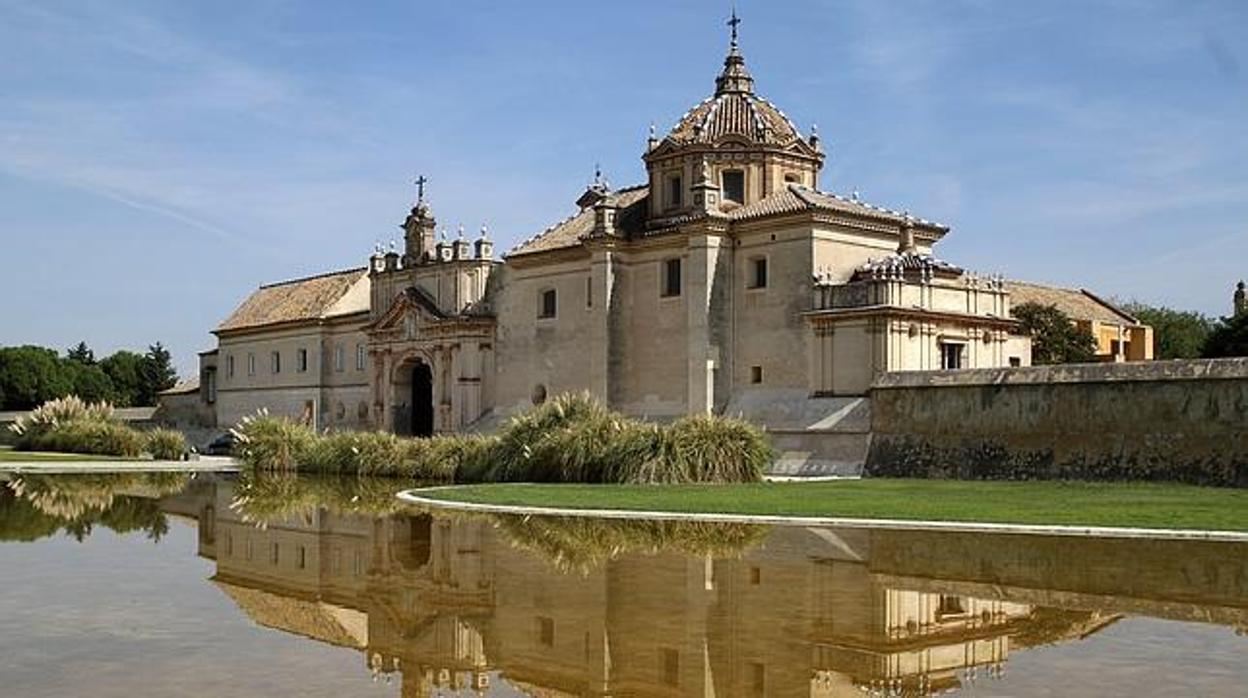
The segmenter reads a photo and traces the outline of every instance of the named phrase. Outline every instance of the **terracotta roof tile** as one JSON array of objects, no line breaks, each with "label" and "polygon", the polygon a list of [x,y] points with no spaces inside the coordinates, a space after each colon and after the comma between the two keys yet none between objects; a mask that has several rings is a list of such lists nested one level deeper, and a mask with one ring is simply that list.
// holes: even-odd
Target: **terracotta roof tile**
[{"label": "terracotta roof tile", "polygon": [[368,284],[367,268],[358,268],[262,286],[254,292],[217,328],[217,332],[243,329],[282,323],[320,319],[368,311],[369,299],[367,289],[358,289],[357,284]]},{"label": "terracotta roof tile", "polygon": [[1112,324],[1139,325],[1139,321],[1131,315],[1100,299],[1087,290],[1056,287],[1017,281],[1006,281],[1006,287],[1010,294],[1010,306],[1015,307],[1027,303],[1056,307],[1072,319],[1082,321],[1094,321]]},{"label": "terracotta roof tile", "polygon": [[[594,223],[594,212],[592,207],[587,207],[519,244],[506,255],[510,257],[578,246],[582,238],[592,232]],[[615,191],[610,194],[617,198],[619,209],[616,218],[617,227],[627,236],[639,235],[644,224],[648,185],[640,185]]]}]

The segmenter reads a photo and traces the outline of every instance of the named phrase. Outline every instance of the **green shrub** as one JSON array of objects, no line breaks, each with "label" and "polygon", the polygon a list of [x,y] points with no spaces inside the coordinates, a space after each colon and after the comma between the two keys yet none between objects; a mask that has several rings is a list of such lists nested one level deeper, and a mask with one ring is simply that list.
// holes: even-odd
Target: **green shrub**
[{"label": "green shrub", "polygon": [[774,453],[764,433],[758,427],[743,420],[705,415],[693,415],[678,420],[666,428],[663,435],[663,458],[666,469],[676,477],[682,477],[691,482],[760,482],[764,471],[774,458]]},{"label": "green shrub", "polygon": [[8,428],[14,436],[14,447],[20,450],[49,450],[39,446],[45,436],[56,429],[74,423],[84,422],[99,423],[118,423],[114,415],[114,408],[106,402],[90,403],[75,396],[67,397],[48,401],[21,417]]},{"label": "green shrub", "polygon": [[188,444],[184,435],[180,432],[172,429],[162,428],[156,428],[144,433],[145,443],[144,450],[157,460],[181,460],[188,449]]},{"label": "green shrub", "polygon": [[471,434],[457,434],[453,435],[441,435],[422,440],[426,442],[426,450],[422,459],[423,468],[415,475],[419,479],[429,481],[485,481],[478,477],[493,472],[498,442],[498,438]]},{"label": "green shrub", "polygon": [[234,455],[250,468],[268,471],[294,471],[300,463],[304,462],[317,437],[311,428],[286,418],[268,416],[267,410],[262,410],[255,415],[246,417],[230,431],[237,440]]},{"label": "green shrub", "polygon": [[342,432],[316,436],[309,428],[262,414],[247,419],[234,430],[239,439],[239,455],[247,465],[260,470],[300,470],[325,473],[406,477],[421,481],[490,482],[675,483],[694,482],[757,482],[774,455],[762,430],[742,420],[705,416],[687,417],[665,428],[610,411],[586,393],[561,395],[508,421],[496,436],[446,434],[425,438],[404,438],[380,432]]},{"label": "green shrub", "polygon": [[82,421],[73,421],[57,425],[50,430],[41,433],[24,446],[30,450],[47,451],[127,457],[138,457],[144,449],[145,441],[141,432],[116,422]]}]

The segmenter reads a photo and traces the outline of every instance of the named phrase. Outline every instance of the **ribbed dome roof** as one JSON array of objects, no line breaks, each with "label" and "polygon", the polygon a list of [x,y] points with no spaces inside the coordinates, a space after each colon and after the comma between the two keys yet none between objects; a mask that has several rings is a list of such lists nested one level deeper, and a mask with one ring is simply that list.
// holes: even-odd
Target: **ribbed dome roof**
[{"label": "ribbed dome roof", "polygon": [[739,136],[758,143],[783,146],[802,138],[794,124],[774,105],[750,93],[736,92],[726,92],[707,99],[686,113],[669,134],[669,138],[681,144],[698,143],[714,143],[726,136]]},{"label": "ribbed dome roof", "polygon": [[794,124],[775,106],[754,94],[753,87],[754,80],[746,68],[744,58],[738,48],[734,26],[733,39],[721,73],[716,79],[716,91],[714,95],[700,103],[687,112],[667,136],[678,144],[703,143],[714,143],[727,136],[739,136],[760,144],[784,146],[802,138]]}]

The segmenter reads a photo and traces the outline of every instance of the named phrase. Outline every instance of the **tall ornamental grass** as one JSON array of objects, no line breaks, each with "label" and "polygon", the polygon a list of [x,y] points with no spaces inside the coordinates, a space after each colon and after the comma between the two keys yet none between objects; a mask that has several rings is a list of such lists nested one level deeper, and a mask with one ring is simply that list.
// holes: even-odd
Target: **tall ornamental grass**
[{"label": "tall ornamental grass", "polygon": [[144,450],[157,460],[181,460],[188,450],[188,443],[186,437],[180,432],[172,429],[162,428],[156,428],[143,433],[144,443]]},{"label": "tall ornamental grass", "polygon": [[559,396],[509,420],[496,435],[444,435],[415,439],[374,432],[346,432],[315,435],[310,428],[262,413],[244,420],[234,431],[239,440],[238,455],[248,467],[264,471],[293,471],[408,477],[424,481],[465,482],[689,483],[758,481],[774,456],[765,434],[757,427],[741,420],[709,416],[687,417],[666,427],[644,422],[610,411],[586,394]]}]

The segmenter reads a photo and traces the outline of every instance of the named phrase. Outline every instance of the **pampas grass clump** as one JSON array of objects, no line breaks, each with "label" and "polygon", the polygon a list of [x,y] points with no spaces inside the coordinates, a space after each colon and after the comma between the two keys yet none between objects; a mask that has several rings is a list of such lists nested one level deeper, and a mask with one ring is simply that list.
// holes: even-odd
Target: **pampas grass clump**
[{"label": "pampas grass clump", "polygon": [[50,430],[40,433],[31,440],[22,442],[22,448],[29,450],[85,454],[133,458],[141,455],[145,445],[144,437],[140,432],[117,422],[109,421],[72,421],[59,424]]},{"label": "pampas grass clump", "polygon": [[250,468],[271,471],[292,471],[305,461],[317,438],[311,428],[287,418],[270,416],[263,408],[254,415],[245,417],[231,431],[237,442],[234,448],[234,455]]},{"label": "pampas grass clump", "polygon": [[187,440],[181,432],[172,429],[162,428],[157,428],[143,433],[145,443],[144,450],[157,460],[180,460],[188,450]]},{"label": "pampas grass clump", "polygon": [[496,436],[449,434],[423,438],[405,438],[378,432],[342,432],[316,436],[310,428],[262,414],[249,418],[235,428],[241,459],[254,469],[274,471],[303,470],[312,472],[406,477],[429,482],[549,482],[658,484],[702,482],[757,482],[774,455],[764,432],[743,420],[706,416],[687,417],[665,427],[630,418],[609,410],[588,394],[563,394],[508,421]]}]

